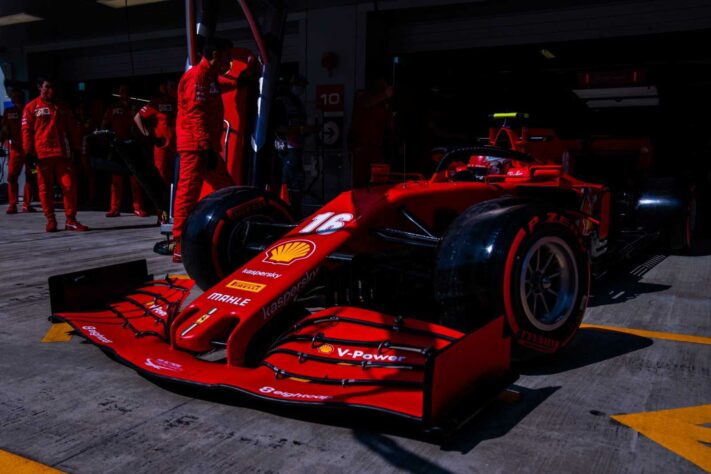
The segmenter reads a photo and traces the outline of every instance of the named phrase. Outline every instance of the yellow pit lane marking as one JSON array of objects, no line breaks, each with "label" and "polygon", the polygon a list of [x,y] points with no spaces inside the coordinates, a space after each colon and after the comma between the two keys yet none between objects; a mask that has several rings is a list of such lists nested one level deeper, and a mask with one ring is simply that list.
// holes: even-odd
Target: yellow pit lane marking
[{"label": "yellow pit lane marking", "polygon": [[45,465],[0,449],[0,474],[20,474],[43,473],[51,473],[60,474],[64,472]]},{"label": "yellow pit lane marking", "polygon": [[41,341],[46,343],[59,342],[66,342],[71,341],[72,335],[68,333],[74,329],[67,323],[58,323],[52,325],[47,332]]},{"label": "yellow pit lane marking", "polygon": [[711,472],[711,446],[703,443],[711,443],[711,428],[702,425],[711,423],[711,405],[701,405],[689,407],[650,412],[645,412],[610,416],[616,421],[629,427],[678,455],[695,464],[705,471]]},{"label": "yellow pit lane marking", "polygon": [[700,344],[711,345],[711,337],[696,336],[690,335],[663,332],[644,330],[602,325],[590,324],[581,324],[580,328],[585,329],[619,332],[654,339],[669,340],[673,341]]}]

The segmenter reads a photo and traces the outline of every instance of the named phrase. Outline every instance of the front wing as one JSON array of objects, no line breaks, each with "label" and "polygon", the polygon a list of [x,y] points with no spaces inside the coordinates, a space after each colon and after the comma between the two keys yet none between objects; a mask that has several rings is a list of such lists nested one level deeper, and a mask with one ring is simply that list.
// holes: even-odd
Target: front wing
[{"label": "front wing", "polygon": [[[353,307],[333,307],[314,313],[303,319],[272,343],[260,361],[249,366],[230,365],[224,360],[210,361],[201,359],[195,354],[175,348],[171,341],[171,326],[178,314],[180,306],[193,286],[193,280],[177,279],[151,280],[149,274],[122,279],[133,282],[133,288],[118,297],[115,289],[127,286],[112,283],[109,298],[101,308],[98,302],[101,284],[96,282],[107,276],[105,270],[99,269],[68,276],[53,277],[55,285],[50,284],[53,302],[62,301],[53,306],[54,318],[66,321],[81,335],[125,364],[145,375],[206,388],[226,388],[244,395],[283,404],[371,410],[389,413],[428,426],[444,426],[466,401],[490,399],[514,380],[510,368],[510,338],[506,335],[503,317],[498,317],[477,330],[466,335],[432,323],[395,317],[377,312]],[[67,295],[81,294],[78,288],[89,283],[93,286],[92,307],[74,311]],[[109,274],[117,275],[115,266]],[[217,351],[221,343],[216,341]]]}]

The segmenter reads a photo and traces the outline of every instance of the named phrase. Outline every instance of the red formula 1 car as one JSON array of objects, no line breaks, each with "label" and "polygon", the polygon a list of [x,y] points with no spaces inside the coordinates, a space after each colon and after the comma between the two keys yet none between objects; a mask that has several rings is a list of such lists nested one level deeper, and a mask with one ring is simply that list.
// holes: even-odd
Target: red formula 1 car
[{"label": "red formula 1 car", "polygon": [[[682,246],[688,244],[693,220],[693,200],[667,181],[635,183],[644,171],[631,165],[624,180],[618,166],[609,183],[587,181],[564,168],[605,177],[597,162],[609,167],[608,158],[641,157],[637,142],[620,151],[607,146],[570,147],[561,165],[518,150],[529,148],[541,157],[562,145],[554,136],[539,135],[505,126],[493,134],[489,144],[447,152],[432,177],[347,191],[301,222],[294,222],[290,208],[273,195],[253,187],[224,188],[201,201],[186,224],[183,239],[184,262],[191,279],[150,280],[144,261],[50,278],[53,313],[106,352],[145,375],[207,387],[219,387],[278,403],[325,406],[386,412],[429,426],[443,425],[457,409],[485,399],[513,382],[512,357],[559,352],[575,335],[586,309],[593,266],[601,268],[643,241],[665,234]],[[205,291],[183,309],[180,307],[195,281]]]}]

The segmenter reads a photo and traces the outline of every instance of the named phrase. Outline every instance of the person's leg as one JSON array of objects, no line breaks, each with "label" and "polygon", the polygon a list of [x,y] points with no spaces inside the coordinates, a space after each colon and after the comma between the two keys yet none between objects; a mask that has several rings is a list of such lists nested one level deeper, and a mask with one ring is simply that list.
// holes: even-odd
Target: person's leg
[{"label": "person's leg", "polygon": [[57,230],[55,213],[54,212],[54,198],[53,194],[54,178],[54,166],[55,162],[59,158],[46,158],[38,160],[38,173],[39,195],[44,214],[47,220],[46,231],[53,232]]},{"label": "person's leg", "polygon": [[199,152],[195,151],[189,152],[182,152],[180,156],[180,166],[173,215],[174,213],[173,235],[176,240],[180,239],[182,228],[185,221],[190,213],[197,203],[202,183],[205,177],[206,165],[206,161]]},{"label": "person's leg", "polygon": [[149,215],[143,208],[142,190],[140,184],[138,180],[135,176],[130,176],[130,183],[131,187],[133,204],[134,214],[140,217],[146,217]]},{"label": "person's leg", "polygon": [[9,156],[7,185],[8,193],[8,207],[6,212],[9,214],[13,214],[17,212],[18,194],[18,179],[21,172],[24,161],[21,154],[11,150]]},{"label": "person's leg", "polygon": [[70,161],[64,160],[59,160],[55,168],[55,171],[59,179],[60,185],[62,189],[66,220],[65,230],[72,231],[86,231],[90,229],[79,222],[76,218],[77,209],[76,176]]},{"label": "person's leg", "polygon": [[76,187],[76,183],[73,168],[68,160],[64,159],[58,159],[54,168],[56,176],[59,180],[59,184],[62,190],[63,198],[64,210],[67,221],[72,221],[76,220],[76,208],[77,204]]},{"label": "person's leg", "polygon": [[160,148],[155,147],[154,150],[154,164],[163,180],[169,188],[169,186],[173,178],[173,174],[175,155],[175,150]]},{"label": "person's leg", "polygon": [[23,201],[22,212],[37,212],[32,205],[32,201],[34,190],[36,186],[36,179],[32,169],[27,159],[23,159],[25,168],[25,183],[23,193]]},{"label": "person's leg", "polygon": [[111,192],[111,200],[110,209],[106,216],[109,217],[117,217],[120,213],[121,205],[122,201],[123,181],[123,175],[114,174],[112,175]]},{"label": "person's leg", "polygon": [[227,169],[226,164],[222,159],[218,159],[214,169],[206,171],[205,179],[214,190],[216,191],[225,187],[234,186],[235,184]]}]

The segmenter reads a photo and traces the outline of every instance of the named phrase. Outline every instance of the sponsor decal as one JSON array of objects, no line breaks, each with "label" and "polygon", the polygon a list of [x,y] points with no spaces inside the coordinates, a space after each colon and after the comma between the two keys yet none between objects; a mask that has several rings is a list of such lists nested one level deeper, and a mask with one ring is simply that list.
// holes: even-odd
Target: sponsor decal
[{"label": "sponsor decal", "polygon": [[278,273],[272,272],[267,272],[255,270],[247,269],[242,269],[242,273],[253,276],[265,277],[266,278],[277,279],[281,278],[282,275]]},{"label": "sponsor decal", "polygon": [[20,118],[19,114],[17,113],[8,112],[7,115],[7,119],[14,120],[16,120]]},{"label": "sponsor decal", "polygon": [[213,301],[231,304],[236,306],[243,307],[247,306],[252,300],[249,298],[240,297],[231,295],[214,292],[208,295],[207,299]]},{"label": "sponsor decal", "polygon": [[318,273],[318,270],[314,270],[306,273],[295,285],[269,304],[264,306],[262,309],[264,319],[268,319],[296,298],[315,278]]},{"label": "sponsor decal", "polygon": [[360,350],[351,351],[353,350],[338,347],[337,350],[339,358],[349,358],[355,360],[367,360],[389,362],[401,362],[406,360],[406,356],[397,356],[384,354],[370,353],[366,353]]},{"label": "sponsor decal", "polygon": [[161,317],[167,318],[168,317],[168,313],[163,309],[163,307],[158,304],[156,300],[151,300],[153,301],[148,302],[146,306],[148,310]]},{"label": "sponsor decal", "polygon": [[153,368],[157,370],[164,370],[176,372],[181,372],[183,369],[182,365],[177,363],[162,359],[158,359],[146,358],[144,364],[148,367]]},{"label": "sponsor decal", "polygon": [[219,95],[220,93],[219,89],[216,83],[215,82],[211,82],[209,86],[209,93],[213,95]]},{"label": "sponsor decal", "polygon": [[109,339],[105,336],[99,332],[95,326],[83,326],[82,329],[86,330],[88,333],[90,335],[99,341],[108,344],[112,343],[113,341]]},{"label": "sponsor decal", "polygon": [[167,112],[172,112],[173,110],[173,108],[171,104],[158,104],[158,111],[166,113]]},{"label": "sponsor decal", "polygon": [[272,247],[266,251],[266,257],[263,261],[267,263],[282,265],[289,265],[296,261],[305,259],[309,257],[314,253],[316,246],[312,241],[299,239],[283,242]]},{"label": "sponsor decal", "polygon": [[263,284],[251,282],[239,280],[233,280],[227,284],[227,288],[241,290],[256,293],[258,293],[263,290],[267,285]]},{"label": "sponsor decal", "polygon": [[312,394],[308,394],[292,392],[287,392],[275,389],[276,388],[268,386],[264,386],[259,389],[260,393],[275,395],[283,398],[290,399],[313,400],[327,400],[333,398],[332,396]]},{"label": "sponsor decal", "polygon": [[121,108],[115,108],[113,109],[112,110],[112,115],[122,115],[124,114],[124,110]]},{"label": "sponsor decal", "polygon": [[324,344],[320,346],[319,346],[317,350],[321,353],[324,354],[329,354],[334,352],[335,348],[330,344]]},{"label": "sponsor decal", "polygon": [[47,116],[51,115],[50,109],[47,107],[41,107],[36,109],[35,110],[35,116],[38,117],[43,116]]},{"label": "sponsor decal", "polygon": [[181,333],[181,337],[184,337],[191,331],[199,325],[205,322],[213,314],[217,311],[217,308],[212,308],[206,313],[202,315],[191,325],[185,330]]},{"label": "sponsor decal", "polygon": [[507,172],[508,177],[509,176],[527,176],[527,170],[526,170],[519,168],[515,168],[517,169],[512,169]]}]

